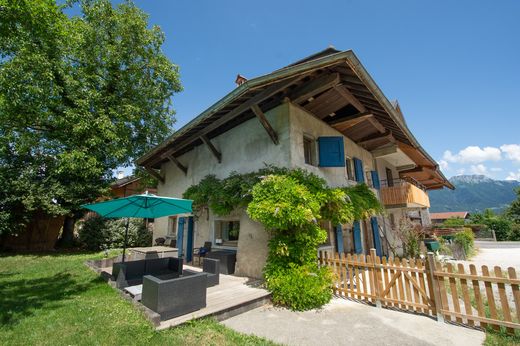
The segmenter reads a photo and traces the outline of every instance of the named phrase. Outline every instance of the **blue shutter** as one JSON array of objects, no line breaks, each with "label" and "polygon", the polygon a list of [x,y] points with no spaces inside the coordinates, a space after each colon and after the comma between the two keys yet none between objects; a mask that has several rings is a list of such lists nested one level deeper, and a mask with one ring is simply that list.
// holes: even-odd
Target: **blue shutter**
[{"label": "blue shutter", "polygon": [[343,238],[342,224],[338,224],[336,227],[336,236],[337,250],[339,254],[340,254],[344,253]]},{"label": "blue shutter", "polygon": [[193,249],[194,226],[194,222],[193,217],[189,217],[188,219],[187,236],[187,243],[186,248],[187,246],[186,253],[186,261],[187,263],[192,261]]},{"label": "blue shutter", "polygon": [[343,138],[342,136],[332,137],[318,137],[319,153],[319,167],[345,167],[345,160]]},{"label": "blue shutter", "polygon": [[353,158],[354,164],[355,173],[355,177],[357,182],[364,183],[365,181],[363,167],[363,161],[357,158]]},{"label": "blue shutter", "polygon": [[178,221],[177,238],[178,257],[181,258],[182,258],[183,254],[183,240],[184,232],[185,218],[180,216]]},{"label": "blue shutter", "polygon": [[377,217],[372,217],[371,220],[371,224],[374,241],[374,248],[375,246],[377,256],[382,257],[382,249],[380,235],[378,228],[378,221]]},{"label": "blue shutter", "polygon": [[371,175],[372,183],[374,188],[379,190],[380,188],[380,183],[378,173],[377,171],[371,171]]},{"label": "blue shutter", "polygon": [[356,254],[361,254],[363,253],[361,237],[361,232],[360,221],[354,221],[353,226],[354,245],[354,249]]}]

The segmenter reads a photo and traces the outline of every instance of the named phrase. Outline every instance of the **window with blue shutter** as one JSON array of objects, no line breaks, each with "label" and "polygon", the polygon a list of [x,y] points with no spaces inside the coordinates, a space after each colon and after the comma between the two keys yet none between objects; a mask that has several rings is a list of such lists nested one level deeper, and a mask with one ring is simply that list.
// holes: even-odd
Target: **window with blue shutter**
[{"label": "window with blue shutter", "polygon": [[378,173],[377,171],[371,171],[372,186],[376,189],[380,190],[380,182],[379,178]]},{"label": "window with blue shutter", "polygon": [[363,161],[357,158],[353,158],[354,163],[355,177],[357,182],[364,183],[365,181],[364,173],[363,168]]},{"label": "window with blue shutter", "polygon": [[354,247],[354,249],[356,254],[362,254],[363,252],[361,236],[361,230],[360,221],[354,221],[353,226]]},{"label": "window with blue shutter", "polygon": [[328,136],[326,137],[318,137],[319,153],[319,167],[345,167],[345,160],[343,138],[342,136]]},{"label": "window with blue shutter", "polygon": [[374,242],[374,248],[375,246],[377,256],[382,257],[382,251],[381,240],[379,231],[378,226],[378,221],[377,217],[372,217],[371,219],[371,223],[372,231]]}]

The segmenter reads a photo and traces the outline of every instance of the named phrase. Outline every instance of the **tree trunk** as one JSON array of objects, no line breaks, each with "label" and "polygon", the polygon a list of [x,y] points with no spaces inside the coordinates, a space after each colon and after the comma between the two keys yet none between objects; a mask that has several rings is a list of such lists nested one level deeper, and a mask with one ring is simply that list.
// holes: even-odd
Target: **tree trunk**
[{"label": "tree trunk", "polygon": [[67,215],[64,221],[62,233],[60,238],[57,243],[57,247],[65,248],[74,246],[73,245],[74,235],[74,228],[76,220],[75,215]]}]

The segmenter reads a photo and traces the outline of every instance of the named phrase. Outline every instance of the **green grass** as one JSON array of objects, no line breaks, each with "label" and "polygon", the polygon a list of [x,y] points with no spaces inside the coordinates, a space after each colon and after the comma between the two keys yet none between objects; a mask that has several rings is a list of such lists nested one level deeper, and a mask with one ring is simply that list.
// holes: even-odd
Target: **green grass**
[{"label": "green grass", "polygon": [[498,332],[492,331],[487,329],[486,334],[486,338],[484,342],[484,346],[503,346],[520,345],[520,336],[516,335],[507,335],[504,331]]},{"label": "green grass", "polygon": [[160,332],[156,331],[144,316],[129,302],[121,298],[118,292],[110,286],[84,265],[85,260],[96,257],[101,258],[99,254],[56,253],[43,255],[0,255],[0,340],[2,345],[153,345],[157,344],[208,345],[273,345],[267,340],[234,332],[211,319],[204,319]]}]

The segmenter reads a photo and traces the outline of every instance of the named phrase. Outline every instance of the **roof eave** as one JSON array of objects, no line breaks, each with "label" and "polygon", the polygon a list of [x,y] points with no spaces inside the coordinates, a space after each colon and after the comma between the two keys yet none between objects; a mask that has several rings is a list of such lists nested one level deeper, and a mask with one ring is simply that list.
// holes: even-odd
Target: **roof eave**
[{"label": "roof eave", "polygon": [[358,77],[372,92],[375,97],[396,124],[411,142],[413,146],[417,149],[429,160],[435,165],[435,169],[444,180],[443,184],[447,187],[453,190],[454,187],[443,174],[439,169],[438,165],[434,159],[424,150],[407,126],[400,118],[396,109],[392,105],[361,63],[355,54],[353,52],[347,62],[352,70],[355,72]]},{"label": "roof eave", "polygon": [[251,79],[245,82],[236,88],[180,129],[174,133],[154,148],[136,160],[136,164],[141,166],[158,152],[170,144],[178,137],[205,119],[221,109],[227,104],[249,91],[261,86],[265,86],[277,81],[292,77],[316,68],[322,68],[347,58],[353,54],[352,50],[348,50],[314,60],[296,65],[283,68],[272,73]]}]

